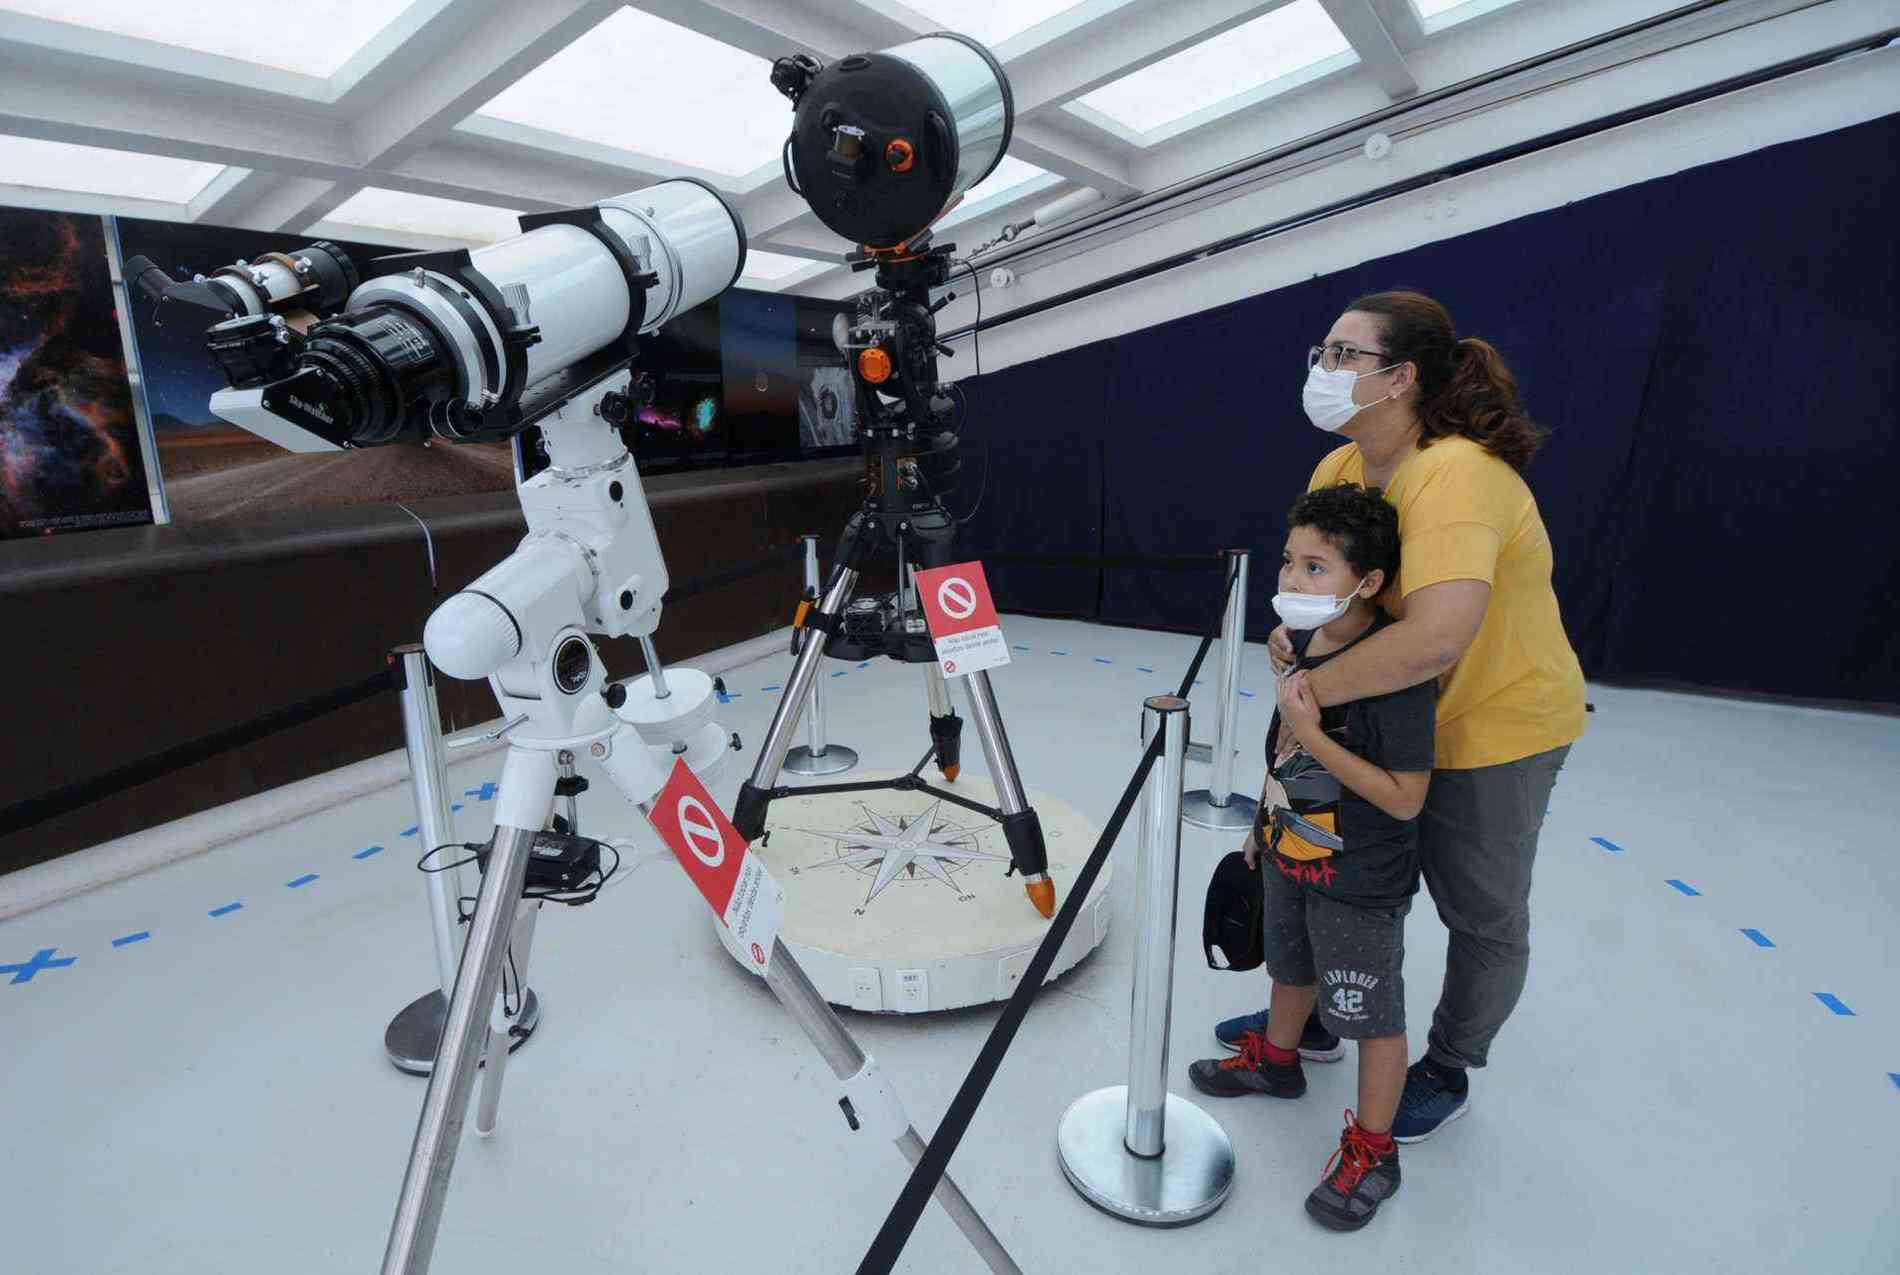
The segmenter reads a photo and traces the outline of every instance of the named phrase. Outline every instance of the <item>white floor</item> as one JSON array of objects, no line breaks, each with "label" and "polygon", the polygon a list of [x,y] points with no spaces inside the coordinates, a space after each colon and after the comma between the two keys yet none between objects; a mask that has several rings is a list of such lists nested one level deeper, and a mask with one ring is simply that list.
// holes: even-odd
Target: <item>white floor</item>
[{"label": "white floor", "polygon": [[[1900,720],[1595,687],[1592,726],[1559,784],[1539,857],[1532,979],[1462,1122],[1404,1154],[1405,1186],[1365,1233],[1325,1234],[1300,1211],[1353,1100],[1352,1063],[1310,1067],[1305,1101],[1200,1099],[1232,1133],[1240,1160],[1233,1198],[1211,1219],[1180,1231],[1146,1231],[1093,1212],[1061,1178],[1052,1143],[1058,1115],[1077,1094],[1125,1078],[1132,874],[1116,877],[1116,922],[1104,947],[1038,1001],[951,1169],[1026,1271],[1303,1271],[1328,1258],[1411,1272],[1900,1271],[1900,830]],[[0,924],[0,963],[22,963],[42,948],[76,960],[0,986],[0,1269],[21,1274],[374,1271],[379,1262],[423,1087],[382,1060],[383,1025],[433,977],[406,788]],[[721,953],[697,896],[671,865],[651,863],[592,907],[543,913],[532,980],[547,1005],[542,1030],[510,1067],[500,1136],[463,1145],[434,1268],[437,1272],[835,1272],[853,1269],[898,1191],[904,1167],[892,1148],[855,1141],[840,1122],[828,1070],[759,984]],[[1193,647],[1187,638],[1009,616],[1017,662],[995,678],[1024,774],[1101,823],[1130,771],[1141,696],[1173,687]],[[846,1014],[847,1024],[893,1075],[919,1128],[933,1128],[996,1018],[985,1009],[908,1020]],[[1185,848],[1171,1071],[1209,1052],[1211,1021],[1261,1003],[1262,979],[1207,971],[1198,951],[1200,888],[1231,840],[1190,829]],[[916,673],[882,662],[831,682],[833,734],[878,766],[909,765],[927,744]],[[1442,973],[1444,931],[1422,897],[1409,930],[1408,1006],[1420,1042]],[[756,744],[786,668],[783,658],[730,673],[730,725]],[[899,1267],[908,1273],[981,1270],[951,1225],[932,1208]],[[587,832],[629,836],[632,814],[604,785],[583,800]],[[1250,649],[1242,731],[1258,740],[1269,709],[1263,649]],[[484,835],[491,805],[467,794],[459,819],[468,838]],[[496,775],[493,757],[455,772],[458,795]],[[1256,786],[1260,764],[1246,757],[1240,787]]]}]

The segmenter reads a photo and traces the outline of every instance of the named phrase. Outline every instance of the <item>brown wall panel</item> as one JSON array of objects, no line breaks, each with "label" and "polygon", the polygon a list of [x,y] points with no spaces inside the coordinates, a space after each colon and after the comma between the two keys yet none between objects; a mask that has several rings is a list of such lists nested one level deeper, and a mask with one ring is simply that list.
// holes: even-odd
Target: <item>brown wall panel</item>
[{"label": "brown wall panel", "polygon": [[[311,511],[234,526],[140,527],[0,545],[0,639],[13,680],[0,739],[0,808],[88,779],[375,673],[391,646],[418,639],[431,608],[511,551],[526,530],[511,494],[413,502],[433,541],[438,588],[432,595],[423,526],[398,508],[377,506]],[[362,703],[0,839],[0,872],[17,868],[401,747],[400,716],[393,695]],[[856,460],[654,478],[645,485],[674,584],[751,560],[810,529],[831,542],[859,501]],[[669,606],[656,643],[663,659],[680,660],[767,632],[789,621],[800,579],[795,563],[786,568]],[[495,716],[487,685],[440,680],[445,725],[453,731]],[[636,641],[602,642],[603,656],[616,676],[643,668]]]}]

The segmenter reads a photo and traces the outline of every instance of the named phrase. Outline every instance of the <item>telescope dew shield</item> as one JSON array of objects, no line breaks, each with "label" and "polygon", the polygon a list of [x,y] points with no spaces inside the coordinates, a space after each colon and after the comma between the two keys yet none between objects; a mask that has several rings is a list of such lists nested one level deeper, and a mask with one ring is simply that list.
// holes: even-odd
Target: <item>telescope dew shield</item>
[{"label": "telescope dew shield", "polygon": [[1007,78],[997,60],[978,42],[954,33],[935,33],[877,53],[851,55],[818,69],[798,92],[786,159],[788,179],[827,227],[851,241],[879,250],[911,241],[993,171],[1007,149],[1013,126],[1013,100]]}]

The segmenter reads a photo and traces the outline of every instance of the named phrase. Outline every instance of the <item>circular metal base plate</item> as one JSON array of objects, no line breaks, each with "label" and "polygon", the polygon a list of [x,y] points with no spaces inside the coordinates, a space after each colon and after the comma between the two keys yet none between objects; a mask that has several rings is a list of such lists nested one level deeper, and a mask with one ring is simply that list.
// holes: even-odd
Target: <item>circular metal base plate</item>
[{"label": "circular metal base plate", "polygon": [[1211,1214],[1223,1204],[1231,1191],[1234,1169],[1233,1144],[1219,1124],[1193,1103],[1169,1093],[1166,1100],[1165,1148],[1161,1156],[1150,1160],[1134,1156],[1125,1147],[1127,1087],[1115,1086],[1088,1093],[1071,1105],[1058,1124],[1058,1153],[1065,1176],[1086,1201],[1112,1215],[1144,1225],[1162,1227],[1187,1225]]},{"label": "circular metal base plate", "polygon": [[783,771],[802,776],[822,776],[845,772],[856,766],[860,755],[850,747],[830,743],[822,754],[814,754],[807,745],[799,745],[789,750],[783,765]]},{"label": "circular metal base plate", "polygon": [[1183,821],[1201,828],[1225,831],[1243,831],[1251,828],[1256,821],[1257,800],[1231,793],[1225,806],[1212,805],[1210,790],[1190,790],[1182,797],[1181,816]]},{"label": "circular metal base plate", "polygon": [[[385,1035],[385,1050],[392,1064],[399,1070],[412,1075],[427,1076],[432,1072],[448,1003],[440,990],[432,990],[411,1003],[390,1022]],[[529,988],[518,1020],[527,1034],[516,1039],[509,1052],[514,1053],[531,1037],[539,1022],[541,1008],[536,992]]]}]

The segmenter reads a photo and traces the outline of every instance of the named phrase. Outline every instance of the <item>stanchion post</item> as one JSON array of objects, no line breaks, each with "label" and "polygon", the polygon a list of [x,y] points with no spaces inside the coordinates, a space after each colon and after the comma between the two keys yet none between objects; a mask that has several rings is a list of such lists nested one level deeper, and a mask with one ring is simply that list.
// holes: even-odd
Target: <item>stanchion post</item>
[{"label": "stanchion post", "polygon": [[[446,751],[432,669],[421,644],[406,644],[393,649],[390,659],[398,666],[406,752],[413,781],[418,845],[423,852],[456,841],[447,778]],[[458,901],[462,895],[459,871],[433,860],[424,876],[438,986],[412,1001],[391,1020],[385,1031],[385,1052],[394,1066],[409,1074],[428,1075],[432,1070],[460,958]],[[521,1025],[530,1032],[538,1024],[539,1004],[527,991],[519,1017]],[[456,859],[451,851],[435,858],[451,865]]]},{"label": "stanchion post", "polygon": [[1181,817],[1194,826],[1215,830],[1238,831],[1253,827],[1258,805],[1253,798],[1233,793],[1241,664],[1244,649],[1250,552],[1245,549],[1233,549],[1226,553],[1233,579],[1224,614],[1217,679],[1216,728],[1211,752],[1209,786],[1184,795]]},{"label": "stanchion post", "polygon": [[[782,770],[802,776],[823,776],[847,772],[860,760],[856,751],[846,746],[829,743],[826,737],[825,702],[829,678],[816,677],[804,710],[809,743],[791,749],[787,754]],[[818,536],[807,534],[804,538],[804,577],[807,594],[818,597],[822,586],[818,553]],[[805,641],[813,640],[808,632]]]},{"label": "stanchion post", "polygon": [[1129,1083],[1087,1093],[1068,1108],[1058,1128],[1058,1152],[1066,1178],[1087,1201],[1112,1215],[1145,1225],[1176,1226],[1199,1220],[1217,1210],[1231,1191],[1234,1163],[1232,1144],[1223,1129],[1196,1105],[1167,1092],[1167,1075],[1178,887],[1182,793],[1190,716],[1186,700],[1167,695],[1151,697],[1144,704],[1143,739],[1162,733],[1164,749],[1143,790],[1137,822],[1135,948],[1130,1030]]}]

